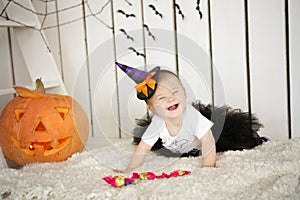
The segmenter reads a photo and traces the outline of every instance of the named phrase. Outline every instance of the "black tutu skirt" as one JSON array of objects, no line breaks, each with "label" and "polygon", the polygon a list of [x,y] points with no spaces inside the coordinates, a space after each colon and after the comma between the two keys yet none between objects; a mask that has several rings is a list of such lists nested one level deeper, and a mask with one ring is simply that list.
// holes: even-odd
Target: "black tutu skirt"
[{"label": "black tutu skirt", "polygon": [[[250,149],[262,144],[264,142],[268,141],[268,139],[264,137],[259,136],[258,132],[263,126],[255,115],[244,112],[239,109],[234,109],[229,106],[215,107],[210,106],[212,105],[203,105],[200,101],[192,102],[192,106],[198,110],[202,115],[214,122],[214,126],[211,129],[216,142],[216,151],[221,152],[231,150],[237,150]],[[153,145],[151,150],[156,152],[162,155],[170,157],[178,157],[197,156],[201,155],[201,150],[197,149],[193,149],[192,151],[182,154],[173,152],[163,146],[161,139],[160,139]],[[136,126],[133,131],[133,143],[138,144],[147,128],[151,122],[151,117],[146,116],[141,119],[136,119]]]}]

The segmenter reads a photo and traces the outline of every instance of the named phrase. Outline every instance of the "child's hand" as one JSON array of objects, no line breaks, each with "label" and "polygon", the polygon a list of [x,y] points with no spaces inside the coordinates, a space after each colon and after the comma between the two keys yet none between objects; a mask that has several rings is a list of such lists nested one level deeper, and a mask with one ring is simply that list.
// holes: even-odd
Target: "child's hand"
[{"label": "child's hand", "polygon": [[202,165],[201,168],[218,168],[218,165],[217,167],[215,163],[214,165]]},{"label": "child's hand", "polygon": [[134,169],[130,168],[127,168],[122,170],[114,169],[113,171],[117,173],[127,173],[132,171]]},{"label": "child's hand", "polygon": [[151,149],[151,146],[150,146],[141,140],[141,141],[137,147],[136,148],[126,169],[122,170],[116,170],[115,168],[114,172],[121,173],[127,173],[132,171],[136,168],[140,166],[143,162],[144,159],[147,154]]}]

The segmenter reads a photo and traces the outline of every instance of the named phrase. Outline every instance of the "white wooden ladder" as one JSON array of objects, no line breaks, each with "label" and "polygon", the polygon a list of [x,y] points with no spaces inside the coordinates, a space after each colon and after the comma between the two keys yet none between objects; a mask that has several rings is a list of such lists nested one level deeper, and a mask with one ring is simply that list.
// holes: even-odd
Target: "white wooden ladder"
[{"label": "white wooden ladder", "polygon": [[[40,24],[38,18],[35,14],[21,9],[13,3],[9,3],[9,0],[2,0],[2,4],[5,6],[8,5],[5,11],[9,19],[14,19],[12,20],[7,20],[0,17],[0,27],[9,27],[13,29],[14,35],[21,53],[24,59],[26,67],[24,66],[28,72],[32,85],[24,86],[33,89],[34,87],[36,78],[42,77],[44,84],[46,89],[51,88],[51,93],[67,94],[66,89],[62,80],[57,66],[53,56],[49,51],[47,47],[46,40],[43,39],[42,32],[33,29],[34,27],[39,30]],[[13,0],[27,8],[34,10],[34,8],[30,0]],[[14,91],[11,87],[6,89],[0,89],[0,95],[12,94]],[[23,23],[18,23],[14,21],[22,22]]]}]

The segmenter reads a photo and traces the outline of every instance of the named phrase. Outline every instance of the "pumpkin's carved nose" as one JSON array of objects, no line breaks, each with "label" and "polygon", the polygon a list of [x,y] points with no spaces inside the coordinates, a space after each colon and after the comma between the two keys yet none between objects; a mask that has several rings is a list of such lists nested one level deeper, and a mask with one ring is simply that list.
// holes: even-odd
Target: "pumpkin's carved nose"
[{"label": "pumpkin's carved nose", "polygon": [[38,118],[38,119],[34,127],[34,131],[36,132],[40,131],[38,132],[46,131],[46,129],[44,125],[41,120],[41,118]]}]

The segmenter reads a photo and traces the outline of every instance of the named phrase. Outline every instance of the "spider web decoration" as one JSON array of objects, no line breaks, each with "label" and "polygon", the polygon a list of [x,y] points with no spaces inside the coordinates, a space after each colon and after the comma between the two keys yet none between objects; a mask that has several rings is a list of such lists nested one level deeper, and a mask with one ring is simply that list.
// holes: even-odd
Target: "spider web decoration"
[{"label": "spider web decoration", "polygon": [[[39,12],[33,9],[25,3],[21,3],[20,4],[21,0],[6,0],[2,8],[0,6],[0,20],[8,20],[15,23],[27,28],[40,32],[42,38],[49,52],[51,52],[51,50],[44,34],[43,35],[43,30],[47,30],[63,26],[77,22],[83,20],[85,21],[88,18],[93,18],[110,30],[113,31],[114,27],[101,18],[102,13],[107,10],[110,12],[112,0],[100,1],[96,3],[100,5],[95,5],[95,0],[84,0],[79,3],[75,2],[67,7],[59,9],[57,7],[57,0],[27,0],[39,5]],[[24,19],[18,19],[8,15],[8,8],[13,7],[19,11],[17,12],[24,12],[25,15],[33,15],[39,19],[39,25],[34,26],[25,22],[24,23]],[[75,11],[75,9],[82,9],[82,16],[70,18],[60,23],[59,15],[64,15],[69,12]],[[148,4],[147,8],[153,12],[155,16],[159,16],[163,21],[163,14],[152,4]],[[174,6],[178,14],[184,21],[185,17],[183,11],[178,4],[174,1]],[[127,18],[137,18],[134,14],[130,13],[126,13],[121,9],[115,11],[119,14],[121,14]],[[149,26],[144,23],[143,26],[148,34],[146,34],[154,40],[155,40],[155,35],[151,31]],[[133,43],[134,38],[129,35],[127,29],[119,29],[119,31],[125,35],[127,39],[131,40]],[[202,13],[200,9],[200,0],[196,0],[196,8],[201,20],[202,16]],[[132,2],[128,0],[124,0],[129,7],[133,6]],[[135,52],[138,56],[143,54]],[[130,50],[135,50],[132,46]]]},{"label": "spider web decoration", "polygon": [[[43,4],[42,6],[43,12],[38,12],[20,3],[16,0],[8,0],[0,11],[0,18],[3,20],[8,20],[20,25],[40,32],[43,39],[50,53],[51,52],[50,48],[42,32],[44,30],[56,28],[82,20],[92,17],[109,29],[114,29],[98,16],[106,9],[109,9],[108,6],[112,0],[107,0],[98,10],[94,11],[91,8],[90,4],[90,0],[86,0],[80,3],[75,3],[65,8],[57,10],[50,9],[51,5],[57,4],[57,0],[36,0],[36,2]],[[7,15],[7,11],[11,5],[20,10],[24,11],[24,13],[28,13],[32,14],[36,16],[40,19],[40,27],[35,27],[25,23],[22,21],[14,18]],[[46,25],[46,20],[51,17],[56,16],[65,12],[73,10],[80,7],[84,7],[89,13],[84,16],[71,19],[62,23],[57,23],[58,21],[52,25]]]}]

